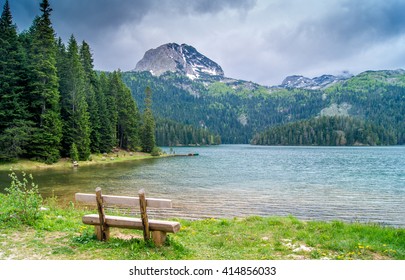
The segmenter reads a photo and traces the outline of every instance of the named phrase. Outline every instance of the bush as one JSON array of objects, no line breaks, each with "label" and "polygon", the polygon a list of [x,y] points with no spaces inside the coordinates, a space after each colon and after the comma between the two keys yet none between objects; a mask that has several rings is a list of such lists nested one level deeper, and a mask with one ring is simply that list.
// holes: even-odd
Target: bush
[{"label": "bush", "polygon": [[158,147],[155,146],[152,150],[151,152],[151,156],[160,156],[162,154],[162,150]]},{"label": "bush", "polygon": [[1,195],[0,216],[0,221],[9,223],[10,224],[19,224],[34,225],[36,221],[40,216],[40,208],[43,200],[41,195],[39,194],[38,185],[34,183],[33,178],[31,174],[27,176],[25,172],[22,172],[22,180],[19,179],[15,172],[12,172],[8,175],[11,179],[10,187],[5,189],[6,195]]}]

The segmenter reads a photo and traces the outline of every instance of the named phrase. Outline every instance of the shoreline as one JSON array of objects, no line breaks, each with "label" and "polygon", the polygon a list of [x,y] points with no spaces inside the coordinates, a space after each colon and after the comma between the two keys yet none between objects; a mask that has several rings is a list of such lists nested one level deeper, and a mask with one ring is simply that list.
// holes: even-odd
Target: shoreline
[{"label": "shoreline", "polygon": [[74,166],[72,161],[68,158],[62,158],[57,162],[52,164],[48,164],[40,162],[27,159],[21,159],[16,162],[10,163],[0,163],[0,171],[6,171],[15,170],[20,171],[27,170],[50,169],[62,169],[79,168],[82,166],[88,166],[97,165],[140,160],[149,159],[169,157],[173,155],[163,154],[159,156],[153,156],[149,153],[135,152],[130,153],[130,152],[120,150],[119,152],[109,153],[107,155],[99,154],[93,154],[90,156],[91,160],[83,161],[79,161],[77,167]]}]

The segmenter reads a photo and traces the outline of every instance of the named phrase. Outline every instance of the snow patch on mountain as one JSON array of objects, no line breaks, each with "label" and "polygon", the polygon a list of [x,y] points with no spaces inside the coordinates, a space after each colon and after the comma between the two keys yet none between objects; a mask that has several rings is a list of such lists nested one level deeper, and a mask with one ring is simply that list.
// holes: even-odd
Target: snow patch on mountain
[{"label": "snow patch on mountain", "polygon": [[314,90],[319,89],[323,89],[328,87],[341,81],[344,81],[354,76],[347,72],[343,72],[342,74],[337,76],[331,75],[323,75],[319,77],[312,78],[308,78],[300,75],[295,75],[286,77],[280,86],[284,88],[291,88],[310,89]]},{"label": "snow patch on mountain", "polygon": [[145,53],[144,57],[136,64],[135,71],[149,71],[152,75],[159,76],[167,72],[176,72],[186,76],[193,80],[207,77],[208,76],[218,76],[223,77],[224,73],[221,67],[215,62],[200,53],[192,46],[185,44],[168,43],[158,47],[158,48],[149,50]]}]

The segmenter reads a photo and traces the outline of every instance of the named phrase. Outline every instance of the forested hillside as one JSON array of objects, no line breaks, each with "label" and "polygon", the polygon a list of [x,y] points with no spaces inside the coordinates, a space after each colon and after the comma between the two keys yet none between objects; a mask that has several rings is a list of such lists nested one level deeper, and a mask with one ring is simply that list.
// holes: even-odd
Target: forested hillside
[{"label": "forested hillside", "polygon": [[350,117],[328,117],[324,116],[317,118],[313,118],[309,120],[300,121],[272,127],[264,132],[256,135],[253,139],[251,143],[257,145],[302,145],[333,146],[373,145],[393,145],[397,143],[397,139],[392,130],[387,129],[372,122]]},{"label": "forested hillside", "polygon": [[[172,73],[167,73],[159,77],[152,76],[149,72],[129,72],[123,73],[124,82],[131,88],[134,98],[142,109],[142,89],[149,84],[154,91],[153,110],[160,119],[170,119],[179,123],[188,124],[194,127],[206,127],[213,133],[221,136],[222,143],[234,144],[239,143],[250,143],[255,136],[253,143],[259,143],[257,135],[269,129],[283,134],[290,133],[292,126],[297,128],[310,123],[313,128],[322,130],[324,135],[328,133],[325,126],[318,126],[314,118],[321,116],[341,116],[352,117],[344,120],[346,126],[356,124],[352,129],[364,129],[363,125],[370,126],[378,130],[383,127],[384,133],[391,140],[387,141],[380,137],[378,141],[362,142],[362,144],[377,145],[405,144],[405,71],[368,71],[324,89],[315,90],[295,89],[287,89],[275,87],[265,87],[249,82],[229,79],[191,80],[186,77]],[[299,138],[294,138],[298,141],[287,141],[271,142],[271,144],[301,144]],[[334,141],[309,142],[306,144],[333,145]],[[282,139],[288,139],[290,135],[281,135]],[[351,145],[356,142],[347,141],[345,145]],[[283,130],[280,125],[288,124]],[[313,119],[309,123],[301,121]]]},{"label": "forested hillside", "polygon": [[143,104],[142,89],[149,84],[153,92],[153,110],[157,118],[171,120],[196,127],[206,127],[214,134],[219,134],[223,143],[231,144],[240,143],[248,143],[256,132],[276,124],[309,118],[319,113],[322,108],[326,106],[326,101],[322,100],[322,92],[318,91],[296,90],[280,90],[272,91],[262,86],[241,81],[230,84],[219,82],[206,82],[192,81],[184,77],[171,73],[156,77],[147,72],[124,72],[123,76],[124,82],[129,86],[136,101],[142,110]]}]

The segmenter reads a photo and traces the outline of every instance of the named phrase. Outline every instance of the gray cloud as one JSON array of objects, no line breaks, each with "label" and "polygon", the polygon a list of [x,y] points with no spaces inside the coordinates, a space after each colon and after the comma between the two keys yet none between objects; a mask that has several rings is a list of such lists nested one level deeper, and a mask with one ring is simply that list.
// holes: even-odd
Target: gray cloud
[{"label": "gray cloud", "polygon": [[192,1],[186,0],[172,1],[163,1],[170,5],[171,5],[180,11],[186,11],[190,13],[203,14],[212,13],[216,14],[224,9],[234,9],[243,11],[251,9],[256,3],[256,0],[227,0],[223,1],[201,0],[196,0]]},{"label": "gray cloud", "polygon": [[254,5],[255,0],[228,0],[224,1],[198,0],[191,1],[187,0],[108,0],[71,0],[69,1],[53,1],[55,22],[60,28],[62,33],[68,33],[68,29],[73,33],[81,33],[96,37],[101,35],[105,35],[105,32],[113,32],[123,26],[130,25],[134,26],[140,22],[146,16],[151,12],[157,12],[163,16],[169,16],[173,15],[180,16],[187,14],[197,15],[204,14],[215,14],[225,9],[246,10]]},{"label": "gray cloud", "polygon": [[[53,8],[52,19],[56,33],[66,41],[72,33],[80,40],[86,40],[94,50],[95,64],[98,69],[109,70],[118,69],[131,70],[147,50],[168,42],[187,43],[193,45],[201,52],[221,64],[227,76],[268,84],[280,83],[285,76],[293,74],[320,75],[327,73],[336,74],[345,69],[353,72],[379,68],[394,68],[405,67],[405,53],[402,49],[405,42],[405,17],[401,16],[405,8],[405,0],[327,0],[272,0],[141,0],[49,0]],[[36,14],[39,14],[39,0],[10,0],[13,16],[20,30],[28,28]]]},{"label": "gray cloud", "polygon": [[[405,29],[405,17],[401,14],[405,9],[405,1],[379,1],[361,0],[359,1],[345,1],[323,17],[316,21],[305,22],[300,31],[306,33],[311,40],[315,37],[325,38],[331,45],[344,46],[349,46],[353,48],[360,48],[383,41],[404,33]],[[310,34],[313,29],[315,34]]]},{"label": "gray cloud", "polygon": [[[370,67],[383,65],[384,57],[377,56],[377,52],[373,56],[373,49],[379,49],[383,48],[390,52],[395,51],[401,58],[396,66],[391,66],[388,62],[386,67],[397,67],[405,63],[400,49],[395,49],[395,42],[405,36],[405,19],[400,12],[405,10],[405,1],[379,1],[361,0],[357,1],[329,1],[327,7],[321,7],[314,5],[303,7],[304,16],[297,14],[297,19],[286,24],[276,25],[268,29],[265,33],[265,40],[269,43],[262,48],[277,55],[286,69],[300,69],[298,74],[313,73],[324,70],[337,73],[349,67],[354,71],[361,69],[366,70]],[[330,70],[339,65],[340,69]],[[344,66],[342,62],[349,64]],[[317,9],[322,11],[317,13]]]}]

